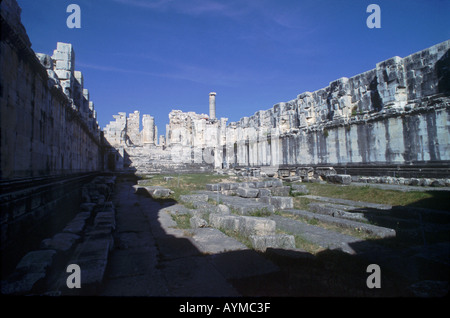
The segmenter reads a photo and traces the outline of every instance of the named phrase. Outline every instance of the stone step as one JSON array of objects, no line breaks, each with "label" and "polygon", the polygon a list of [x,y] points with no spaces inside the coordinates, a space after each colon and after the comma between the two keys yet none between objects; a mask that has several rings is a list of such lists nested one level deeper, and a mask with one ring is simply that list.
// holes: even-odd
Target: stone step
[{"label": "stone step", "polygon": [[[95,288],[101,284],[108,260],[108,256],[113,244],[112,232],[115,228],[115,209],[113,203],[104,199],[111,193],[115,181],[115,177],[98,176],[88,184],[84,185],[82,198],[84,202],[80,204],[79,211],[66,225],[62,230],[51,237],[42,240],[38,250],[32,251],[25,255],[16,267],[15,271],[2,286],[2,293],[24,295],[33,294],[40,295],[45,294],[49,295],[74,294],[95,294]],[[81,272],[81,289],[69,290],[66,286],[66,280],[69,274],[65,271],[69,264],[76,264],[80,266]]]},{"label": "stone step", "polygon": [[363,213],[359,212],[347,212],[351,208],[350,206],[336,205],[331,204],[313,203],[309,203],[308,206],[310,210],[316,213],[347,219],[355,220],[360,221],[364,221],[368,222],[369,220]]},{"label": "stone step", "polygon": [[382,227],[350,220],[338,218],[332,216],[320,214],[302,210],[288,209],[287,208],[286,212],[291,214],[296,215],[309,219],[313,219],[330,224],[336,225],[343,228],[347,228],[361,231],[374,236],[382,238],[395,237],[396,233],[394,229]]},{"label": "stone step", "polygon": [[274,212],[275,208],[273,205],[259,202],[255,199],[251,198],[243,198],[236,196],[230,196],[224,195],[218,192],[204,191],[197,191],[197,193],[203,194],[207,194],[208,198],[216,202],[216,203],[223,204],[234,210],[237,213],[241,215],[247,215],[255,213],[262,214],[269,214]]},{"label": "stone step", "polygon": [[327,249],[336,249],[351,254],[356,254],[356,251],[352,248],[351,244],[361,241],[361,239],[354,237],[327,230],[318,226],[308,224],[288,218],[277,215],[272,215],[270,219],[276,221],[276,228],[291,234],[300,236],[307,241]]},{"label": "stone step", "polygon": [[388,210],[393,209],[391,205],[373,203],[360,201],[354,201],[352,200],[335,198],[318,196],[312,195],[303,195],[302,198],[306,198],[318,201],[347,205],[355,207],[361,207],[377,209],[382,210]]},{"label": "stone step", "polygon": [[195,241],[197,247],[202,253],[209,254],[214,254],[221,253],[229,251],[235,251],[249,249],[244,244],[228,236],[219,230],[215,228],[197,228],[191,231],[193,240]]}]

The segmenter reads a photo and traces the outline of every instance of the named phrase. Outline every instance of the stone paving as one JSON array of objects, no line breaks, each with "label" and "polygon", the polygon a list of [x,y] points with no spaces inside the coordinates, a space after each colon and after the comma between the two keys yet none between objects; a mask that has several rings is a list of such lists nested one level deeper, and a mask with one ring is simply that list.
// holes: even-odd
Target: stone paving
[{"label": "stone paving", "polygon": [[104,282],[100,295],[111,296],[198,296],[219,297],[240,295],[228,281],[229,279],[273,272],[279,270],[276,266],[243,244],[213,228],[198,228],[191,232],[186,232],[177,228],[171,216],[174,213],[185,213],[187,208],[175,202],[160,203],[145,196],[136,195],[129,183],[118,184],[118,189],[116,197],[117,215],[116,247],[112,252]]},{"label": "stone paving", "polygon": [[[172,190],[161,187],[146,187],[134,186],[134,181],[120,181],[113,186],[115,179],[101,179],[107,183],[95,182],[83,188],[84,203],[80,204],[80,211],[62,231],[42,241],[40,250],[28,253],[17,266],[16,271],[6,284],[2,281],[2,293],[24,294],[177,297],[217,297],[259,295],[307,295],[308,288],[300,288],[306,279],[320,286],[312,294],[328,295],[326,291],[343,289],[341,286],[329,286],[330,273],[319,271],[316,278],[305,278],[322,266],[319,256],[322,252],[315,256],[297,247],[294,236],[299,235],[305,240],[320,247],[325,251],[333,251],[375,263],[394,272],[403,279],[414,281],[418,289],[429,283],[422,277],[431,277],[431,284],[442,286],[439,290],[448,290],[441,276],[432,275],[448,271],[449,266],[448,253],[450,245],[448,241],[419,243],[403,250],[394,249],[382,244],[308,223],[311,219],[345,228],[357,228],[383,240],[395,240],[399,237],[417,239],[417,233],[437,232],[448,233],[449,215],[445,211],[397,209],[384,205],[306,195],[312,201],[309,211],[297,210],[290,206],[270,205],[266,198],[292,199],[282,182],[249,182],[237,185],[229,184],[208,185],[208,189],[180,197],[180,203],[168,198]],[[66,285],[67,273],[65,269],[68,264],[78,264],[81,269],[81,289],[69,289]],[[395,229],[347,218],[348,214],[377,217],[386,224],[401,224]],[[190,228],[180,229],[174,219],[181,215],[190,219]],[[307,193],[303,185],[295,185],[290,189]],[[236,191],[243,188],[259,193],[254,197],[248,197],[248,191]],[[411,218],[411,212],[423,216],[419,221]]]}]

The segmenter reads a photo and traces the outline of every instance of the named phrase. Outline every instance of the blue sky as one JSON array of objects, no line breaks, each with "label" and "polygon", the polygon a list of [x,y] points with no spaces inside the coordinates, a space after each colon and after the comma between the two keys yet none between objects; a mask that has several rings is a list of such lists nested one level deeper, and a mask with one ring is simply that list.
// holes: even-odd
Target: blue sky
[{"label": "blue sky", "polygon": [[[216,117],[227,117],[230,122],[252,115],[257,111],[271,108],[275,103],[293,100],[299,93],[321,89],[340,77],[350,77],[374,68],[376,63],[394,56],[404,57],[450,38],[449,0],[338,0],[89,0],[18,0],[22,13],[22,21],[30,38],[34,51],[51,55],[58,41],[73,43],[76,57],[75,68],[83,73],[85,85],[96,108],[100,127],[104,128],[119,111],[129,113],[135,110],[154,116],[160,134],[164,134],[169,112],[173,109],[209,114],[208,97],[210,91],[216,92]],[[66,26],[67,6],[73,2],[81,7],[81,29],[70,29]],[[366,26],[367,6],[373,2],[381,7],[381,29],[370,29]]]}]

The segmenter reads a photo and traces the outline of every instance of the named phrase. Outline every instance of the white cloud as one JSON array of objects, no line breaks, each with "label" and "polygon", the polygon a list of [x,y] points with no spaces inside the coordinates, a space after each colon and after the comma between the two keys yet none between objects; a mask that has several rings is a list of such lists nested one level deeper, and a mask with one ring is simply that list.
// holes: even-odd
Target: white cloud
[{"label": "white cloud", "polygon": [[[180,80],[204,84],[210,84],[228,86],[236,86],[246,82],[253,81],[257,78],[261,79],[261,76],[256,76],[249,71],[241,70],[231,70],[222,71],[214,68],[210,68],[191,64],[176,62],[164,61],[168,66],[166,72],[152,72],[133,69],[118,68],[118,67],[103,65],[81,63],[77,63],[77,66],[81,68],[86,68],[100,71],[127,74],[131,74]],[[158,59],[160,63],[164,60]]]}]

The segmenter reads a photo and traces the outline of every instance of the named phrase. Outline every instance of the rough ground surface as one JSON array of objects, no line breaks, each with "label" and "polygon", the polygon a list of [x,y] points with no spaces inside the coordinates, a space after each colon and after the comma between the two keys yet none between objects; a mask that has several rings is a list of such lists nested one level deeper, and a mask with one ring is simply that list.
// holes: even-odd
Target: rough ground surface
[{"label": "rough ground surface", "polygon": [[[249,296],[322,296],[352,297],[417,296],[410,285],[417,283],[442,281],[442,275],[432,273],[434,268],[442,272],[442,263],[436,263],[434,267],[430,265],[428,254],[432,247],[406,251],[402,254],[393,252],[386,246],[330,231],[309,224],[298,222],[276,215],[270,218],[277,220],[277,226],[298,226],[305,235],[330,242],[329,248],[314,255],[299,249],[269,249],[264,253],[257,252],[214,228],[200,228],[193,230],[179,230],[169,213],[185,213],[186,208],[174,201],[168,200],[156,201],[147,196],[135,194],[130,182],[117,183],[114,199],[117,227],[115,233],[115,246],[111,254],[100,295],[117,296]],[[382,269],[382,289],[367,289],[367,265],[379,262]],[[414,255],[414,262],[404,256]],[[416,256],[423,252],[420,261]],[[338,247],[334,250],[332,244]]]},{"label": "rough ground surface", "polygon": [[[42,241],[41,248],[26,255],[17,267],[10,284],[2,286],[2,291],[14,288],[18,294],[154,297],[213,297],[266,296],[385,297],[410,296],[439,297],[448,293],[449,272],[449,212],[403,207],[395,207],[321,197],[304,196],[312,201],[309,211],[292,209],[260,209],[265,206],[260,198],[244,198],[217,190],[205,191],[179,197],[181,204],[170,198],[156,199],[148,192],[137,191],[134,182],[125,178],[116,181],[111,194],[104,197],[97,192],[105,186],[100,184],[90,190],[90,199],[98,203],[83,203],[77,216],[58,234]],[[67,264],[78,264],[81,268],[81,289],[67,289]],[[366,284],[369,274],[366,267],[371,264],[378,264],[381,269],[381,288],[369,289]],[[336,227],[347,230],[353,227],[378,235],[368,237],[340,231]],[[179,229],[173,217],[181,217],[188,221],[185,229]],[[377,221],[375,228],[365,221]],[[266,195],[273,186],[260,193]],[[268,185],[255,182],[255,187]],[[277,184],[283,191],[285,186]]]}]

